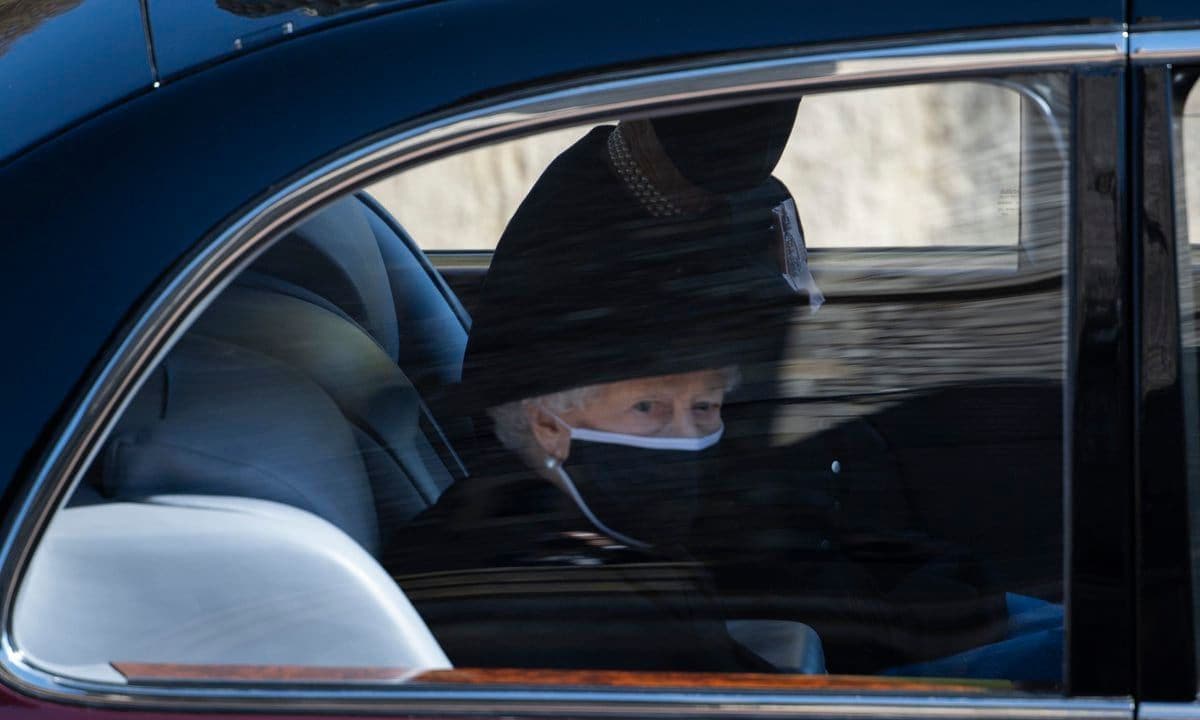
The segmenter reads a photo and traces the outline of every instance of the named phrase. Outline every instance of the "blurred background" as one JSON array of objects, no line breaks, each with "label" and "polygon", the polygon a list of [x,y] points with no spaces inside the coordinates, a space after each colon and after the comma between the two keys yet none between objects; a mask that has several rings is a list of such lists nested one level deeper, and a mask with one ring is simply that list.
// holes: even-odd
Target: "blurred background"
[{"label": "blurred background", "polygon": [[[980,83],[951,83],[812,95],[802,101],[789,145],[775,173],[794,194],[810,247],[867,247],[941,245],[1016,245],[1018,230],[1018,187],[1020,156],[1020,96],[1008,89]],[[427,250],[492,249],[524,196],[551,160],[591,128],[579,128],[538,135],[477,150],[403,173],[368,188]]]}]

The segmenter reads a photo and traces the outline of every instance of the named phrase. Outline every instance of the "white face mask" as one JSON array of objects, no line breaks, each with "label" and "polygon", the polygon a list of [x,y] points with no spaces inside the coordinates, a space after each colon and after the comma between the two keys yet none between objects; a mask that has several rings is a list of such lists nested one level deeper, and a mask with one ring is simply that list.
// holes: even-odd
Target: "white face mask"
[{"label": "white face mask", "polygon": [[652,450],[671,450],[696,452],[704,450],[718,443],[723,435],[724,428],[723,424],[710,434],[698,437],[655,437],[603,431],[573,427],[553,413],[548,413],[569,431],[570,438],[585,441],[626,446]]}]

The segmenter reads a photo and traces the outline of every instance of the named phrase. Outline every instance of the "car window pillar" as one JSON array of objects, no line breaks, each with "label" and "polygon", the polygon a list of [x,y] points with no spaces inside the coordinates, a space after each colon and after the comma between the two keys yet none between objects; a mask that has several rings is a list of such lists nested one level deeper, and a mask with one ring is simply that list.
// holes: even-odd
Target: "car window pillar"
[{"label": "car window pillar", "polygon": [[1127,242],[1127,184],[1122,150],[1125,146],[1125,71],[1119,67],[1080,71],[1075,79],[1073,217],[1068,263],[1070,288],[1067,354],[1068,373],[1065,508],[1067,589],[1065,650],[1067,691],[1072,695],[1131,695],[1133,691],[1132,654],[1133,643],[1131,482],[1132,460],[1129,444],[1133,386],[1130,297],[1131,254]]},{"label": "car window pillar", "polygon": [[1135,396],[1134,439],[1135,475],[1135,605],[1138,648],[1135,668],[1137,697],[1143,701],[1192,699],[1196,691],[1190,555],[1188,544],[1188,497],[1184,407],[1177,245],[1172,126],[1173,105],[1171,67],[1164,65],[1134,67],[1131,79],[1131,194],[1136,200],[1131,219],[1134,258]]}]

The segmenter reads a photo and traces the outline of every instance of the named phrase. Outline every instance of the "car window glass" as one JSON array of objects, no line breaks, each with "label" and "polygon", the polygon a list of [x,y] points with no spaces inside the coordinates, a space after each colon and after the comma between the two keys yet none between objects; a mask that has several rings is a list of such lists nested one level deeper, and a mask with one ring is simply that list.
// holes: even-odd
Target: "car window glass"
[{"label": "car window glass", "polygon": [[[1181,133],[1181,158],[1183,162],[1182,175],[1184,183],[1182,209],[1186,218],[1185,229],[1200,227],[1200,203],[1194,202],[1192,198],[1200,198],[1200,95],[1189,92],[1183,104],[1179,126]],[[1189,249],[1200,243],[1200,233],[1192,232],[1185,232],[1181,235],[1187,239]]]},{"label": "car window glass", "polygon": [[[1183,389],[1189,486],[1193,517],[1195,512],[1196,497],[1200,497],[1200,387],[1197,376],[1197,351],[1200,346],[1196,313],[1197,271],[1200,267],[1200,204],[1200,94],[1193,91],[1180,103],[1175,120],[1177,151],[1176,181],[1177,249],[1182,360],[1181,385]],[[1200,524],[1191,522],[1191,541],[1193,558],[1200,558]],[[1193,601],[1200,604],[1200,595],[1193,592]],[[1196,604],[1196,617],[1200,619],[1200,605]]]},{"label": "car window glass", "polygon": [[[704,673],[715,685],[749,672],[782,678],[829,674],[928,679],[943,691],[1059,691],[1063,664],[1063,418],[1069,97],[1065,75],[1052,74],[832,92],[561,129],[441,158],[327,203],[286,233],[222,290],[137,393],[39,546],[14,608],[14,640],[30,663],[62,677],[114,683],[349,681],[410,686],[481,678],[599,682],[554,672]],[[483,265],[431,264],[422,249],[495,248]]]},{"label": "car window glass", "polygon": [[[1008,248],[1002,256],[1014,261],[1019,237],[1021,112],[1019,94],[982,83],[950,83],[809,95],[801,106],[787,150],[776,169],[776,176],[795,191],[811,248],[978,247]],[[558,152],[580,136],[580,130],[566,130],[471,151],[376,183],[367,190],[395,216],[400,217],[425,251],[491,250],[527,191]],[[896,179],[902,177],[937,191],[911,196],[896,191]],[[449,185],[460,189],[453,194],[440,191]]]}]

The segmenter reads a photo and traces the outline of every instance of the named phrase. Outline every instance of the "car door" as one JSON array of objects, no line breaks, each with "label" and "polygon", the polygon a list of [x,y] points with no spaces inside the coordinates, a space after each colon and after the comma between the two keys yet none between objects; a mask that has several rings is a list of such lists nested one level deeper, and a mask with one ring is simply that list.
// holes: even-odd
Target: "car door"
[{"label": "car door", "polygon": [[[11,520],[5,563],[8,652],[1,664],[13,698],[48,712],[126,713],[170,707],[192,710],[312,711],[524,715],[595,713],[623,715],[693,712],[706,714],[1076,716],[1131,717],[1137,677],[1131,649],[1146,636],[1136,618],[1157,616],[1147,604],[1134,605],[1135,562],[1131,555],[1138,527],[1171,527],[1128,516],[1132,472],[1146,456],[1130,445],[1142,357],[1130,304],[1138,253],[1127,244],[1129,187],[1124,181],[1127,103],[1124,40],[1117,31],[1088,27],[1007,37],[917,37],[880,45],[851,44],[657,63],[615,73],[588,71],[563,84],[534,84],[451,109],[419,126],[406,126],[349,151],[343,147],[281,189],[271,191],[202,244],[139,309],[45,455],[34,461],[30,482]],[[835,350],[859,314],[836,315],[840,302],[880,325],[889,317],[914,318],[914,344],[899,353],[915,371],[896,383],[910,395],[929,388],[913,378],[923,368],[937,386],[981,366],[984,380],[1011,380],[1030,366],[1043,368],[1050,385],[1053,448],[1043,457],[1017,458],[1022,443],[1011,439],[1010,456],[987,443],[988,462],[1029,469],[1028,477],[1051,476],[1050,498],[1061,498],[1064,511],[1050,548],[1006,554],[1003,534],[974,550],[1014,564],[1007,569],[1024,578],[1022,562],[1040,561],[1062,580],[1051,593],[1065,617],[1062,672],[1047,684],[1024,685],[1000,674],[983,683],[909,661],[892,667],[922,679],[613,673],[533,667],[439,669],[436,653],[412,656],[423,675],[386,667],[357,672],[287,662],[201,663],[112,656],[99,674],[49,657],[36,638],[59,640],[63,626],[87,634],[87,603],[70,605],[74,626],[52,613],[62,606],[29,564],[44,556],[57,521],[82,506],[71,504],[105,449],[173,353],[190,341],[256,256],[335,197],[400,171],[496,142],[546,130],[805,95],[817,99],[925,88],[935,95],[954,84],[996,89],[1011,101],[1016,163],[997,188],[996,204],[1021,211],[996,225],[1012,231],[1010,240],[974,254],[952,244],[894,252],[891,273],[879,271],[881,251],[865,262],[859,245],[812,246],[813,265],[825,258],[830,301],[824,333]],[[984,450],[960,445],[954,426],[974,423],[1012,387],[1001,383],[982,394],[921,395],[913,405],[881,405],[868,424],[886,429],[899,464],[939,481],[927,487],[905,486],[940,535],[975,536],[970,527],[1004,497],[1000,487],[978,497],[954,482]],[[761,610],[763,574],[782,574],[798,546],[768,547],[759,566],[744,565],[746,548],[714,533],[713,563],[733,569],[722,591],[740,613]],[[925,360],[913,348],[932,349],[956,311],[965,327],[1008,328],[1017,341],[988,345],[992,354],[980,360],[950,343]],[[1018,404],[1000,433],[1046,418],[1042,404]],[[988,364],[1006,352],[1045,352],[1045,359],[1018,356],[1003,372]],[[443,589],[409,582],[409,596],[422,617],[421,589],[429,599]],[[300,393],[247,376],[245,383],[295,399]],[[952,110],[969,118],[971,94],[949,95]],[[270,511],[262,525],[297,523],[290,512]],[[177,502],[170,511],[186,524],[198,508]],[[940,420],[929,433],[903,433],[930,416]],[[805,210],[811,237],[823,207],[818,203]],[[818,368],[820,356],[801,356],[791,368]],[[730,506],[720,505],[713,528],[728,527]],[[869,368],[880,340],[861,340]],[[847,394],[883,393],[890,388],[863,384]],[[831,405],[841,401],[831,392],[808,394]],[[980,486],[1005,479],[979,470]],[[223,405],[231,421],[250,409]],[[1000,522],[1001,532],[1020,533],[1024,525]],[[402,211],[391,212],[421,242]],[[253,589],[251,572],[231,581]],[[895,222],[883,214],[867,231]],[[962,258],[985,257],[982,270]],[[142,620],[118,604],[116,615]],[[1040,326],[1030,307],[1051,319]],[[371,585],[373,596],[394,592]],[[932,306],[947,315],[921,315]]]}]

